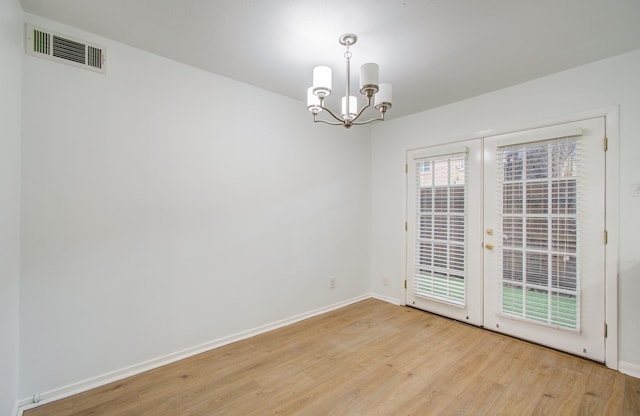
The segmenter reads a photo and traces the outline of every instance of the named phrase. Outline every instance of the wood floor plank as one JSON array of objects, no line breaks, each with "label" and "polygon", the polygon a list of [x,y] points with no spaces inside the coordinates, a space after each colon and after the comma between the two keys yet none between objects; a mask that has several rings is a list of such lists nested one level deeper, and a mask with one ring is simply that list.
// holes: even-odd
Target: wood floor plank
[{"label": "wood floor plank", "polygon": [[238,342],[58,401],[25,411],[23,416],[127,416],[310,415],[384,416],[389,415],[640,415],[640,381],[585,360],[411,308],[395,306],[378,300],[369,299],[310,319]]},{"label": "wood floor plank", "polygon": [[505,389],[504,385],[494,382],[481,376],[475,376],[467,385],[467,387],[456,396],[443,411],[442,414],[453,415],[480,415],[489,414],[489,410],[502,395]]},{"label": "wood floor plank", "polygon": [[634,378],[626,375],[625,380],[625,387],[623,407],[623,416],[629,416],[636,415],[640,414],[640,379]]},{"label": "wood floor plank", "polygon": [[555,414],[564,415],[579,414],[583,394],[586,388],[588,376],[581,372],[571,370],[567,368],[561,368],[560,371],[554,371],[552,376],[547,383],[537,404],[533,411],[533,415],[546,415]]},{"label": "wood floor plank", "polygon": [[603,367],[594,367],[588,379],[585,391],[583,395],[579,412],[582,414],[601,414],[606,415],[613,414],[618,415],[622,413],[625,385],[625,375]]}]

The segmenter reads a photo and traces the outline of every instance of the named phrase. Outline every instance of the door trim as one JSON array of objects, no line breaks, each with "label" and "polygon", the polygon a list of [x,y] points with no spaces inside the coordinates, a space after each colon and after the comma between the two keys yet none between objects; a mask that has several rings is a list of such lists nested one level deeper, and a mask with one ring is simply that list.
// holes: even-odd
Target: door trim
[{"label": "door trim", "polygon": [[[425,146],[406,148],[404,160],[407,164],[407,155],[410,151],[425,147],[455,143],[513,132],[566,123],[604,116],[605,122],[605,134],[608,140],[608,148],[605,165],[606,178],[605,185],[605,221],[608,234],[608,242],[605,247],[605,321],[607,325],[607,336],[605,340],[605,365],[614,370],[619,370],[618,339],[619,330],[618,319],[618,255],[619,225],[618,221],[619,205],[619,105],[613,105],[557,117],[548,118],[531,122],[508,123],[505,127],[486,130],[475,134],[471,133],[465,137],[458,136],[453,140],[436,143],[432,142]],[[407,235],[405,231],[401,242],[402,256],[401,274],[406,280],[407,261]],[[402,206],[405,225],[408,218],[407,189],[407,175],[405,174],[402,185]],[[406,288],[403,300],[406,306]],[[404,171],[406,166],[401,166]]]}]

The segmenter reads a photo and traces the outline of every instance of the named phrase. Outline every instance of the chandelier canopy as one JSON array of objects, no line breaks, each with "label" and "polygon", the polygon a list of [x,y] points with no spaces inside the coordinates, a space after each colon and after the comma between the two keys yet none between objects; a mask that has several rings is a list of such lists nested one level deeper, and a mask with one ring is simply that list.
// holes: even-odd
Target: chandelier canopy
[{"label": "chandelier canopy", "polygon": [[[358,96],[352,96],[350,90],[350,60],[352,55],[349,49],[351,45],[355,44],[358,38],[355,34],[347,33],[339,37],[339,43],[347,48],[344,54],[346,62],[346,93],[342,100],[342,108],[339,116],[325,106],[325,99],[331,94],[332,76],[332,69],[327,66],[318,66],[313,69],[313,85],[307,89],[307,108],[313,115],[313,121],[333,125],[341,125],[349,129],[352,125],[361,125],[383,120],[386,112],[392,105],[392,85],[387,83],[378,83],[379,66],[375,63],[366,63],[360,66],[360,92],[366,99],[366,104],[358,112]],[[361,115],[372,105],[374,99],[374,106],[379,112],[378,116],[363,121],[359,120]],[[320,119],[318,115],[324,110],[336,121]]]}]

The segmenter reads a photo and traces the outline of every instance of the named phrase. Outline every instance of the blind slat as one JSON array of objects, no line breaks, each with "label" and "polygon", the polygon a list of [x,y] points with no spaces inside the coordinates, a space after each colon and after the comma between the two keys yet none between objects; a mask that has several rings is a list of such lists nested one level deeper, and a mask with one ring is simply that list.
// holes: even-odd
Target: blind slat
[{"label": "blind slat", "polygon": [[416,166],[417,230],[415,242],[417,246],[415,279],[415,294],[461,305],[465,305],[465,286],[464,282],[465,260],[465,244],[466,170],[467,159],[465,153],[415,159]]},{"label": "blind slat", "polygon": [[502,229],[501,260],[499,264],[501,279],[499,290],[502,298],[502,312],[513,316],[578,331],[580,327],[579,242],[580,234],[578,224],[580,189],[580,143],[578,137],[564,137],[551,141],[513,144],[499,148],[497,166],[498,215]]}]

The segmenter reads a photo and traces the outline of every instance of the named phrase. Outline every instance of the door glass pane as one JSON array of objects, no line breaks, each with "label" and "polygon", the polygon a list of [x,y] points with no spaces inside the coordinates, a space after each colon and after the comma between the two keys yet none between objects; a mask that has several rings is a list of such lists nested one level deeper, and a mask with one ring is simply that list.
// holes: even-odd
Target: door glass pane
[{"label": "door glass pane", "polygon": [[579,286],[577,266],[578,240],[577,217],[577,203],[579,151],[576,140],[563,139],[559,141],[520,145],[502,148],[499,152],[498,174],[501,192],[499,213],[502,226],[501,272],[502,276],[502,313],[551,325],[579,330]]},{"label": "door glass pane", "polygon": [[466,156],[451,156],[429,160],[417,161],[416,170],[417,222],[418,228],[416,246],[419,247],[416,263],[415,276],[415,294],[418,295],[461,305],[465,305],[465,230],[466,178],[465,174]]}]

